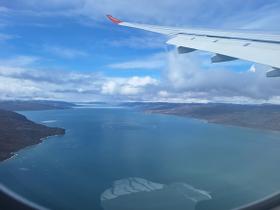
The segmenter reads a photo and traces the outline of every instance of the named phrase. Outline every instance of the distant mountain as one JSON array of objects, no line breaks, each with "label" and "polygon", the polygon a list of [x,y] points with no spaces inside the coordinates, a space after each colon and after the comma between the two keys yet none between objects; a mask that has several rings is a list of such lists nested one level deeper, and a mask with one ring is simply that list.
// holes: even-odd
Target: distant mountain
[{"label": "distant mountain", "polygon": [[14,152],[15,152],[27,146],[37,144],[41,142],[43,138],[50,136],[57,135],[61,135],[65,134],[65,130],[60,128],[51,128],[43,125],[37,124],[29,120],[25,116],[10,111],[0,110],[0,161],[8,158],[12,156]]},{"label": "distant mountain", "polygon": [[75,104],[66,102],[56,101],[36,100],[24,101],[16,100],[10,101],[0,101],[0,109],[14,111],[40,110],[44,110],[63,109],[67,109],[71,108],[75,106]]},{"label": "distant mountain", "polygon": [[280,131],[280,106],[278,105],[265,104],[261,105],[249,105],[227,104],[218,104],[214,103],[204,104],[193,104],[171,103],[126,103],[125,106],[133,107],[139,109],[147,111],[145,112],[156,113],[169,114],[188,117],[206,120],[211,123],[224,124],[260,129]]}]

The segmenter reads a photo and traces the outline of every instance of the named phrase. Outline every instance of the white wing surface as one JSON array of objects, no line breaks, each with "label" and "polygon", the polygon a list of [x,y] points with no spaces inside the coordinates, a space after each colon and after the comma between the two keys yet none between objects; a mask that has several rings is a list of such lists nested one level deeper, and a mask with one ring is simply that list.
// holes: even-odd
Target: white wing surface
[{"label": "white wing surface", "polygon": [[108,15],[108,18],[114,23],[123,26],[140,29],[165,35],[169,37],[167,44],[175,45],[178,49],[178,53],[189,53],[195,50],[199,50],[211,52],[216,54],[212,58],[212,63],[231,61],[236,59],[240,59],[271,66],[273,69],[267,73],[267,77],[280,77],[280,35],[272,34],[267,34],[247,32],[225,31],[220,30],[198,29],[186,28],[170,27],[151,25],[134,23],[124,22]]}]

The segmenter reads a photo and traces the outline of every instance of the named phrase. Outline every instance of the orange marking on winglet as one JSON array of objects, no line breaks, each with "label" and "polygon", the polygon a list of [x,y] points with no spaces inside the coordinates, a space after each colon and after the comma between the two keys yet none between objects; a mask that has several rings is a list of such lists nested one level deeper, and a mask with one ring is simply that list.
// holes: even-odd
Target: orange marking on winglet
[{"label": "orange marking on winglet", "polygon": [[122,23],[124,21],[122,21],[118,19],[113,17],[114,16],[108,15],[107,16],[113,23],[118,24]]}]

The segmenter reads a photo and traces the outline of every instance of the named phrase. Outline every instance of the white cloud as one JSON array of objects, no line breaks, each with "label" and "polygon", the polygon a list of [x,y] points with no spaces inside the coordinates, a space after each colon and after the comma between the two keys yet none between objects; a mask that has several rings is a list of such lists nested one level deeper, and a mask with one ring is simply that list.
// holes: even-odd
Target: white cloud
[{"label": "white cloud", "polygon": [[105,94],[114,95],[114,94],[125,95],[137,95],[143,93],[147,87],[151,86],[155,86],[159,83],[158,82],[157,80],[153,78],[148,76],[144,77],[138,77],[134,76],[136,77],[124,78],[115,78],[107,79],[108,81],[103,84],[101,93]]},{"label": "white cloud", "polygon": [[3,13],[6,13],[10,10],[6,7],[0,6],[0,11],[3,15]]},{"label": "white cloud", "polygon": [[62,58],[71,59],[78,57],[84,57],[90,55],[87,52],[80,50],[68,48],[64,47],[48,45],[45,45],[44,48],[44,50],[56,56],[58,56]]},{"label": "white cloud", "polygon": [[161,98],[168,98],[170,96],[168,92],[169,91],[166,91],[162,90],[158,92],[158,96]]},{"label": "white cloud", "polygon": [[[280,103],[280,83],[278,78],[270,79],[265,77],[266,68],[259,65],[253,66],[246,71],[238,72],[228,70],[230,65],[210,65],[208,54],[202,56],[195,53],[184,55],[179,55],[172,53],[163,53],[109,65],[110,68],[131,70],[136,69],[162,69],[163,78],[155,79],[151,77],[132,77],[128,78],[114,77],[109,78],[103,75],[85,73],[61,71],[57,72],[42,70],[32,67],[38,58],[30,56],[22,56],[9,59],[1,59],[0,64],[0,83],[1,97],[49,97],[74,100],[93,100],[97,98],[104,99],[112,98],[123,99],[183,102],[210,102],[261,103]],[[234,1],[228,0],[195,0],[181,1],[167,0],[163,1],[157,0],[124,0],[120,1],[108,0],[52,0],[48,1],[30,0],[15,0],[15,8],[0,7],[0,18],[9,15],[44,17],[62,16],[72,18],[77,21],[85,19],[89,22],[98,23],[107,21],[104,16],[108,13],[129,21],[178,26],[184,25],[221,28],[233,28],[272,30],[280,30],[280,15],[279,11],[280,3],[276,1],[268,1],[262,2],[238,0]],[[111,47],[146,48],[153,50],[161,47],[163,40],[157,36],[141,33],[139,37],[132,36],[128,32],[126,37],[107,42]],[[43,47],[46,51],[60,57],[69,59],[86,56],[86,51],[50,45]],[[238,69],[243,63],[229,63]],[[12,37],[6,37],[2,35],[2,40],[6,40]]]},{"label": "white cloud", "polygon": [[257,71],[255,65],[252,65],[250,69],[249,68],[249,72],[253,72],[254,73]]},{"label": "white cloud", "polygon": [[[8,34],[0,33],[0,42],[3,42],[13,39],[18,37],[13,35]],[[1,22],[0,24],[1,26]]]},{"label": "white cloud", "polygon": [[[107,77],[99,73],[84,73],[72,71],[65,71],[43,70],[34,68],[32,64],[38,60],[32,59],[27,56],[18,56],[18,57],[7,59],[6,61],[0,62],[0,99],[55,99],[75,101],[108,100],[113,97],[117,96],[123,99],[126,97],[133,96],[137,97],[141,94],[144,94],[148,91],[147,88],[153,87],[158,85],[158,80],[148,76],[140,77],[130,77],[126,78],[120,77]],[[5,65],[1,65],[1,63],[5,63]]]},{"label": "white cloud", "polygon": [[28,58],[28,56],[19,56],[15,58],[11,58],[6,61],[2,60],[0,63],[0,98],[51,99],[78,101],[109,100],[159,101],[178,102],[198,102],[202,103],[211,102],[250,103],[276,103],[280,104],[280,96],[279,91],[280,87],[279,78],[271,79],[265,77],[266,68],[259,65],[252,67],[255,71],[236,72],[221,68],[217,69],[215,65],[206,69],[199,61],[197,54],[182,55],[178,55],[174,52],[169,52],[167,61],[168,65],[163,72],[163,78],[157,79],[149,76],[117,77],[108,77],[99,73],[84,73],[72,71],[63,71],[43,70],[35,68],[32,65],[38,61],[34,58]]},{"label": "white cloud", "polygon": [[126,69],[130,70],[137,69],[153,69],[151,70],[157,69],[161,69],[165,67],[166,63],[166,54],[164,53],[159,53],[149,57],[143,58],[135,60],[118,63],[112,64],[107,67],[109,67],[115,69]]},{"label": "white cloud", "polygon": [[169,65],[164,74],[164,79],[162,83],[166,85],[166,88],[169,92],[170,97],[180,95],[184,101],[184,93],[187,98],[196,98],[205,99],[209,101],[229,101],[229,98],[236,102],[249,101],[253,102],[258,100],[261,101],[269,101],[273,98],[279,96],[279,91],[280,87],[279,78],[266,78],[265,73],[270,68],[259,65],[255,65],[251,67],[251,70],[239,72],[227,70],[227,68],[221,67],[218,68],[217,65],[213,65],[206,68],[200,61],[196,53],[185,55],[178,55],[174,52],[169,52]]},{"label": "white cloud", "polygon": [[33,64],[39,60],[41,58],[34,56],[25,56],[19,55],[21,56],[16,56],[11,58],[1,59],[0,58],[0,62],[1,66],[14,66],[12,67],[19,66],[27,66]]},{"label": "white cloud", "polygon": [[[151,23],[157,23],[171,25],[192,25],[214,27],[227,27],[248,28],[259,29],[273,26],[280,29],[274,20],[279,20],[279,9],[280,5],[278,1],[266,1],[262,2],[238,0],[234,1],[230,0],[190,0],[186,1],[182,0],[177,1],[171,0],[167,0],[163,1],[159,0],[124,0],[120,1],[110,0],[51,0],[47,1],[35,0],[14,0],[15,8],[8,8],[19,12],[19,8],[27,14],[34,15],[49,15],[47,16],[61,15],[69,17],[87,17],[93,20],[101,21],[105,21],[104,15],[109,14],[132,21]],[[7,12],[4,2],[2,7]]]},{"label": "white cloud", "polygon": [[166,43],[166,37],[155,34],[153,35],[133,36],[122,38],[117,38],[113,40],[106,40],[107,43],[114,47],[121,47],[137,49],[155,49],[162,48],[166,47],[165,41]]}]

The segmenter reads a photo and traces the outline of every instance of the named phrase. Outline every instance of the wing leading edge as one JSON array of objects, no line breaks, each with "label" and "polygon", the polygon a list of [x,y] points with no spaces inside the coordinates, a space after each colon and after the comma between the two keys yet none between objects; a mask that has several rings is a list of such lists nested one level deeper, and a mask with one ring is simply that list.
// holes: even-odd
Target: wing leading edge
[{"label": "wing leading edge", "polygon": [[178,48],[178,53],[189,53],[195,50],[199,50],[211,52],[217,54],[212,59],[212,63],[221,62],[225,62],[240,59],[271,66],[273,70],[267,73],[267,77],[280,77],[280,35],[271,34],[251,33],[229,31],[197,29],[186,28],[168,27],[152,25],[133,23],[125,22],[108,15],[107,17],[114,23],[123,26],[140,29],[165,35],[169,37],[167,44],[174,45]]}]

